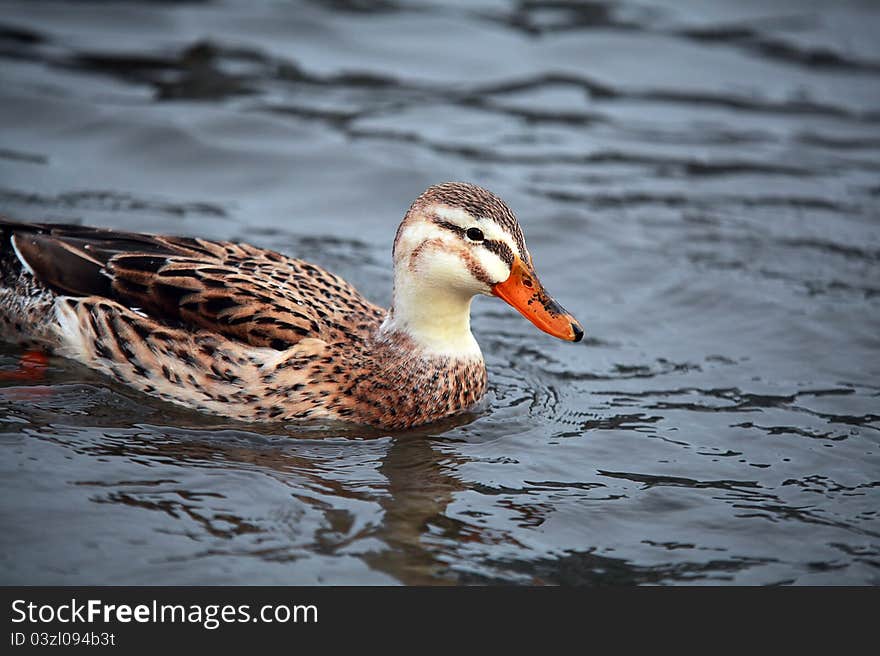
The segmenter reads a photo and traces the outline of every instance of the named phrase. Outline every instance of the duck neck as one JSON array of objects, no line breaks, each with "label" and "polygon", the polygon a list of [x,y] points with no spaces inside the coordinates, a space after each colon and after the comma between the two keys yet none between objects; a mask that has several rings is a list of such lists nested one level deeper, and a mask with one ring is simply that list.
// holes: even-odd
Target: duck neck
[{"label": "duck neck", "polygon": [[477,359],[482,360],[480,349],[470,330],[470,310],[473,296],[441,285],[430,285],[403,275],[396,275],[392,307],[381,329],[385,333],[398,331],[406,334],[421,348],[426,356],[437,356],[463,360]]}]

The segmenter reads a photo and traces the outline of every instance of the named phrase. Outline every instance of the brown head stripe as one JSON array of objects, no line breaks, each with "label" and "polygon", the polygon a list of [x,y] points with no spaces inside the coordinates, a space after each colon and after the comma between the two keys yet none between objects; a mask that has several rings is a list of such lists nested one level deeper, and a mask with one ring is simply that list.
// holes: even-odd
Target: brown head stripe
[{"label": "brown head stripe", "polygon": [[486,272],[472,254],[468,251],[463,251],[464,259],[469,271],[474,278],[490,286],[496,283],[492,280],[491,280]]},{"label": "brown head stripe", "polygon": [[460,182],[449,182],[432,186],[420,195],[413,204],[411,210],[425,207],[435,203],[444,204],[454,208],[460,208],[476,218],[482,217],[491,219],[512,237],[522,258],[526,258],[527,251],[524,238],[518,223],[510,208],[499,198],[487,190],[472,184]]}]

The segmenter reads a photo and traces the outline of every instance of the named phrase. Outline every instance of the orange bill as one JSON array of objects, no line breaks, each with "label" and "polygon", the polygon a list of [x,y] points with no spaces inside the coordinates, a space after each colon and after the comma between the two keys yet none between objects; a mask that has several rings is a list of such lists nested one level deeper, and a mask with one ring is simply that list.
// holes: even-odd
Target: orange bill
[{"label": "orange bill", "polygon": [[545,290],[538,279],[532,267],[515,256],[508,279],[493,286],[493,293],[507,302],[542,331],[559,338],[570,341],[577,342],[582,339],[584,332],[579,322],[554,300]]}]

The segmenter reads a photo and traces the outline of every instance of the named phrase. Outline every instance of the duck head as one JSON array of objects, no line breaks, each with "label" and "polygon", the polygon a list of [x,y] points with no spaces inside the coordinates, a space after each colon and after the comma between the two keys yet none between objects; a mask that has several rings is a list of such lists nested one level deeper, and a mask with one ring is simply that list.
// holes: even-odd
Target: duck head
[{"label": "duck head", "polygon": [[518,222],[506,204],[491,192],[472,184],[454,182],[431,186],[415,200],[397,231],[394,243],[394,299],[386,327],[405,331],[427,350],[447,355],[466,355],[479,349],[470,331],[470,307],[473,297],[478,294],[500,297],[540,329],[560,339],[577,342],[585,334],[579,323],[547,293],[536,274]]}]

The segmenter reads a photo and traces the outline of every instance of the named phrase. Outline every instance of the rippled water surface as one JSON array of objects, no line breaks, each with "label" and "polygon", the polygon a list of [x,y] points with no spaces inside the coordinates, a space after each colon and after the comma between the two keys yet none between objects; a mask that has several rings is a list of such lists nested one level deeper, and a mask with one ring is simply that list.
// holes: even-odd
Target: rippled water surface
[{"label": "rippled water surface", "polygon": [[[350,280],[370,298],[387,305],[390,295],[390,247],[395,228],[411,200],[430,183],[452,179],[478,182],[503,196],[518,214],[545,285],[586,325],[588,339],[577,345],[555,342],[494,298],[475,302],[473,326],[490,368],[489,402],[479,414],[416,432],[392,435],[336,426],[270,427],[234,425],[151,401],[61,358],[51,360],[43,380],[0,380],[0,583],[108,583],[493,583],[604,584],[609,583],[880,584],[880,24],[880,5],[866,1],[466,2],[324,0],[312,2],[0,2],[0,211],[11,216],[248,241],[318,262]],[[14,370],[21,351],[9,345],[0,349],[0,369]]]}]

